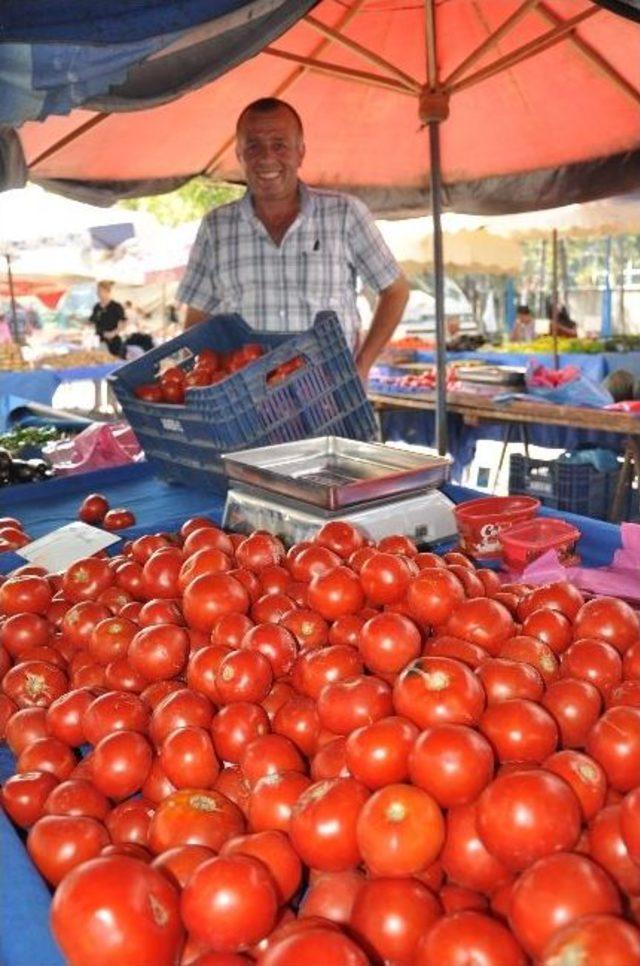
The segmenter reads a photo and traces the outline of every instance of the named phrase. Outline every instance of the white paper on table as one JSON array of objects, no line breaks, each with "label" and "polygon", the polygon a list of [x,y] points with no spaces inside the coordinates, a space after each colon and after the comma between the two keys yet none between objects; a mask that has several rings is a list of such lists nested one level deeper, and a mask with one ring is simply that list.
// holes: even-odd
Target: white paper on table
[{"label": "white paper on table", "polygon": [[32,564],[45,567],[49,571],[57,572],[65,569],[78,560],[90,556],[120,540],[119,536],[92,526],[80,521],[75,521],[57,529],[46,535],[22,547],[16,552]]}]

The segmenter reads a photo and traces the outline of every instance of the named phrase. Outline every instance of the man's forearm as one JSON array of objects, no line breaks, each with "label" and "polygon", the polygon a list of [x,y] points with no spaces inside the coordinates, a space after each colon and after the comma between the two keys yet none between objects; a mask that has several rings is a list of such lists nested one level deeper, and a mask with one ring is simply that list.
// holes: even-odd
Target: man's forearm
[{"label": "man's forearm", "polygon": [[357,355],[356,363],[361,376],[365,377],[378,356],[390,339],[402,317],[409,295],[409,285],[405,277],[402,275],[380,293],[375,311],[369,331],[365,340]]},{"label": "man's forearm", "polygon": [[186,329],[208,318],[209,313],[188,305],[187,307],[184,324],[184,328]]}]

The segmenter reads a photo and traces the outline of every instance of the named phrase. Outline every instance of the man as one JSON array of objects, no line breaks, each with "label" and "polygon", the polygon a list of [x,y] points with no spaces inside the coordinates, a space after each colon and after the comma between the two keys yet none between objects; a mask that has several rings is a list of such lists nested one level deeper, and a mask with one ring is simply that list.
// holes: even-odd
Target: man
[{"label": "man", "polygon": [[517,306],[516,320],[512,329],[510,338],[512,342],[527,342],[535,340],[535,322],[532,316],[528,305],[522,305]]},{"label": "man", "polygon": [[[177,298],[188,305],[185,326],[190,326],[214,313],[237,312],[255,329],[299,331],[310,327],[318,310],[334,310],[341,322],[363,381],[401,318],[408,296],[409,286],[363,203],[349,195],[310,189],[297,178],[305,153],[302,124],[293,107],[275,98],[264,98],[249,105],[241,114],[236,128],[236,153],[247,182],[247,192],[243,199],[210,211],[201,224]],[[362,342],[360,335],[360,320],[356,304],[356,279],[358,275],[379,294],[369,332]]]},{"label": "man", "polygon": [[110,353],[119,358],[123,358],[125,351],[123,342],[119,331],[120,323],[125,320],[125,313],[122,305],[111,299],[112,283],[108,281],[99,281],[98,286],[98,301],[94,306],[89,321],[94,324],[96,333],[101,341],[105,343]]}]

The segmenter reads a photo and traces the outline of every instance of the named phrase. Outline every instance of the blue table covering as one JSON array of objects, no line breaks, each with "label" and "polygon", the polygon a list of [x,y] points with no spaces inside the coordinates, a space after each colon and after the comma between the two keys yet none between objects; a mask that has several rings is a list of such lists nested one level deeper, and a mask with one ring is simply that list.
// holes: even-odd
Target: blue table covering
[{"label": "blue table covering", "polygon": [[[18,515],[33,536],[39,536],[76,518],[76,511],[82,496],[91,491],[104,492],[114,505],[123,505],[133,509],[137,516],[137,527],[124,533],[129,536],[166,529],[174,529],[189,516],[202,513],[220,520],[223,507],[221,499],[203,490],[193,490],[167,484],[153,477],[149,467],[142,464],[34,484],[28,484],[0,490],[0,507],[2,515]],[[0,876],[0,965],[5,966],[62,966],[63,961],[48,930],[50,892],[29,859],[20,837],[5,816],[0,812],[0,853],[2,865]],[[619,527],[608,523],[542,509],[544,515],[560,516],[575,524],[582,532],[579,551],[586,566],[600,566],[610,562],[615,550],[621,546]],[[14,760],[6,746],[0,746],[0,781],[13,773]],[[475,491],[452,485],[445,487],[445,491],[456,503],[482,495]],[[5,570],[20,564],[22,559],[4,553],[0,558]]]},{"label": "blue table covering", "polygon": [[[625,369],[640,377],[640,351],[621,353],[601,353],[597,354],[579,353],[559,354],[559,367],[573,365],[579,367],[584,374],[598,383],[610,373],[619,369]],[[461,361],[470,359],[481,360],[488,363],[526,367],[532,359],[550,368],[554,368],[554,358],[552,354],[484,351],[470,352],[447,352],[447,358],[449,362]],[[417,361],[430,363],[435,361],[435,352],[417,351],[415,355]]]},{"label": "blue table covering", "polygon": [[31,401],[50,406],[55,392],[62,383],[84,380],[101,380],[115,370],[120,363],[115,362],[98,366],[88,366],[65,369],[45,369],[21,372],[0,372],[0,432],[5,431],[10,424],[11,414],[16,408],[24,406],[26,402]]}]

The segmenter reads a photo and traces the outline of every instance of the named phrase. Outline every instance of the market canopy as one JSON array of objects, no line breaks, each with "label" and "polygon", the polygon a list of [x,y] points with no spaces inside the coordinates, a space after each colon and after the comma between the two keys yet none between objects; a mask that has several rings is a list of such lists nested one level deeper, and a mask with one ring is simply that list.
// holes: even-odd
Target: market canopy
[{"label": "market canopy", "polygon": [[[444,265],[450,271],[462,271],[466,273],[482,273],[502,275],[515,275],[520,271],[522,264],[521,246],[515,241],[495,234],[490,230],[491,219],[485,224],[458,228],[452,219],[476,221],[472,216],[459,216],[448,214],[443,216],[443,231]],[[433,223],[431,218],[425,217],[395,221],[378,221],[378,226],[395,257],[409,274],[433,268]]]},{"label": "market canopy", "polygon": [[[456,210],[487,213],[529,210],[606,196],[640,186],[640,56],[640,27],[588,0],[427,0],[423,3],[392,0],[323,0],[308,14],[309,4],[298,4],[300,19],[275,42],[266,37],[263,51],[216,80],[160,106],[125,112],[150,102],[144,91],[145,63],[133,71],[124,87],[140,96],[121,96],[117,90],[92,102],[92,108],[20,127],[18,148],[23,152],[30,178],[69,194],[108,202],[119,196],[166,189],[198,173],[233,181],[242,179],[232,145],[235,119],[246,103],[261,95],[282,95],[300,111],[306,126],[307,156],[302,174],[311,183],[359,193],[378,213],[411,213],[429,207],[428,156],[422,121],[435,109],[450,114],[440,126],[444,204]],[[150,84],[156,103],[162,92]]]}]

